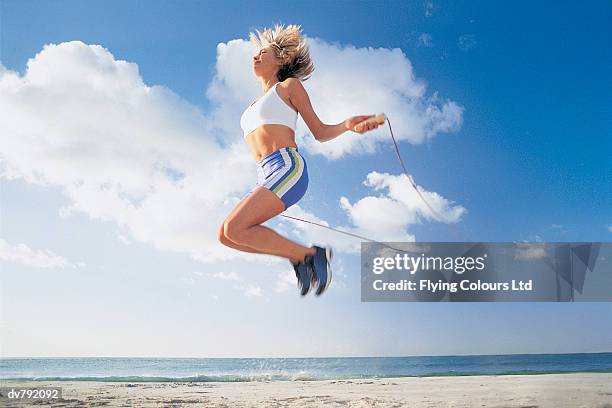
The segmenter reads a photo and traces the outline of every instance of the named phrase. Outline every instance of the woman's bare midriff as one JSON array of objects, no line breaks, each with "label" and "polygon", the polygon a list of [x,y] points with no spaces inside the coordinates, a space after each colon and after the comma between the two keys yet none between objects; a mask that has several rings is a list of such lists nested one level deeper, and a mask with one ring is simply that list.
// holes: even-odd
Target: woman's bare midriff
[{"label": "woman's bare midriff", "polygon": [[287,126],[278,124],[267,124],[261,126],[246,136],[246,141],[249,146],[251,153],[255,160],[257,162],[277,150],[286,147],[297,147],[295,140],[295,134],[293,130]]}]

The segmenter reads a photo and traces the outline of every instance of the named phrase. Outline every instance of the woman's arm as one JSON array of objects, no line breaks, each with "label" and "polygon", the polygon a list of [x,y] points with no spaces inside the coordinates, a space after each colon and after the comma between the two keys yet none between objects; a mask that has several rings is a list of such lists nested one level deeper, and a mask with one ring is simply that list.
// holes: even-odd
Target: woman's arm
[{"label": "woman's arm", "polygon": [[[320,142],[325,142],[333,139],[337,137],[348,130],[352,130],[356,124],[376,115],[371,115],[353,116],[340,123],[333,125],[324,124],[315,113],[310,101],[308,94],[300,80],[296,78],[288,78],[287,82],[289,86],[290,94],[290,101],[296,108],[316,140]],[[365,126],[363,130],[356,133],[362,133],[371,129],[376,128],[379,124],[373,123]]]},{"label": "woman's arm", "polygon": [[337,137],[343,133],[348,130],[345,121],[337,124],[333,125],[322,124],[322,128],[319,133],[318,137],[314,137],[320,142],[325,142],[333,139]]}]

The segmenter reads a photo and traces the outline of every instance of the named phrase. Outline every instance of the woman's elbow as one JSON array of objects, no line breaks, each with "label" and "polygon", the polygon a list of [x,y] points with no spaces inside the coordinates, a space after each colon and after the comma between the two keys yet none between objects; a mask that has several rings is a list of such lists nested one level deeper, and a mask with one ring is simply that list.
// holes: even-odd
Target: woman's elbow
[{"label": "woman's elbow", "polygon": [[321,127],[314,132],[313,133],[314,138],[317,142],[322,143],[326,141],[326,132],[325,125],[322,125]]}]

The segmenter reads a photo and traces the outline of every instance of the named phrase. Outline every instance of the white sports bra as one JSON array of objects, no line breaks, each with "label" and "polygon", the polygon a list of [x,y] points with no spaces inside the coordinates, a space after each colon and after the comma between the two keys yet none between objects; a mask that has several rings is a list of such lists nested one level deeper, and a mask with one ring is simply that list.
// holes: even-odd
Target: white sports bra
[{"label": "white sports bra", "polygon": [[244,139],[249,134],[260,126],[266,124],[279,124],[287,126],[295,131],[296,127],[298,112],[294,110],[280,97],[276,91],[277,83],[273,86],[260,98],[249,106],[243,113],[240,120],[240,124],[244,134]]}]

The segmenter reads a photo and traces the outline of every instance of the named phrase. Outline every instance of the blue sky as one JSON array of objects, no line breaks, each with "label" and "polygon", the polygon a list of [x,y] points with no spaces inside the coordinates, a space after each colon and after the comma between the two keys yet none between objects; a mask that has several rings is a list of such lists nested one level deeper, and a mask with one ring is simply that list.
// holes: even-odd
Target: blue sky
[{"label": "blue sky", "polygon": [[[353,87],[364,87],[380,105],[359,104],[350,114],[388,112],[395,129],[406,130],[399,148],[417,184],[444,197],[447,205],[466,209],[457,227],[473,241],[609,241],[612,235],[611,90],[611,5],[607,2],[515,3],[511,6],[496,2],[326,2],[300,2],[280,5],[266,2],[52,2],[2,1],[0,62],[7,69],[25,75],[27,61],[48,45],[80,40],[84,46],[99,44],[117,59],[136,64],[143,84],[163,86],[182,99],[178,102],[160,91],[154,112],[182,112],[167,123],[180,124],[176,134],[160,133],[156,142],[170,144],[182,134],[193,135],[199,148],[221,134],[229,144],[239,120],[240,108],[260,93],[248,69],[223,77],[219,68],[236,66],[220,57],[247,56],[240,44],[227,45],[231,40],[246,39],[249,31],[279,22],[300,24],[307,35],[317,39],[321,75],[339,75],[339,62],[324,50],[357,47],[368,75]],[[160,231],[123,217],[112,202],[82,193],[68,194],[65,172],[38,185],[23,178],[0,178],[2,198],[2,228],[0,234],[10,250],[22,243],[33,251],[48,250],[74,267],[43,267],[1,259],[3,355],[275,356],[461,354],[534,352],[610,351],[612,340],[612,308],[610,304],[368,304],[359,302],[359,254],[339,251],[337,282],[322,299],[300,299],[293,289],[275,292],[275,280],[289,265],[271,261],[268,272],[264,261],[228,258],[209,262],[189,256],[198,242],[150,238],[172,233],[177,224]],[[377,130],[380,140],[374,152],[343,151],[339,158],[323,151],[305,149],[311,182],[302,210],[333,225],[360,228],[338,203],[343,196],[354,206],[364,197],[378,195],[362,183],[371,171],[398,176],[401,171],[384,127]],[[447,101],[461,107],[460,119],[449,132],[436,132],[424,141],[409,135],[422,110],[410,117],[396,102],[377,82],[377,58],[392,58],[375,50],[401,49],[416,78],[427,85],[423,101],[435,93],[442,99],[433,106],[441,106]],[[456,241],[449,226],[426,219],[419,223],[406,223],[404,232],[420,241]],[[239,91],[235,84],[249,84],[243,95],[225,106],[217,91]],[[44,343],[32,337],[31,326],[46,327],[57,339]],[[320,103],[314,109],[331,118],[344,107]],[[317,71],[308,83],[333,93],[333,83],[318,80]],[[225,118],[219,134],[212,133],[211,118]],[[297,230],[297,234],[316,240],[320,230]],[[105,135],[93,132],[83,139],[85,144]],[[42,67],[37,78],[48,88]],[[74,210],[61,217],[62,210],[72,205]],[[312,102],[327,101],[321,92]],[[86,123],[91,130],[101,117]],[[251,164],[240,161],[238,172]],[[210,119],[198,128],[197,119]],[[285,231],[301,227],[284,225]]]}]

